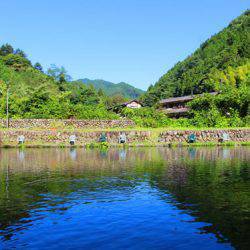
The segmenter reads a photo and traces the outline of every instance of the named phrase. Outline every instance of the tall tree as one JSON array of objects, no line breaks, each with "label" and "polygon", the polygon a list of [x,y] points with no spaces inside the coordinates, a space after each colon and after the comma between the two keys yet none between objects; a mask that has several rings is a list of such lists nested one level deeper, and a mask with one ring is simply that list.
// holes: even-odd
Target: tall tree
[{"label": "tall tree", "polygon": [[68,75],[66,70],[63,66],[59,67],[54,64],[53,63],[47,71],[47,74],[52,77],[57,81],[71,81],[71,79],[72,79],[70,75]]},{"label": "tall tree", "polygon": [[0,54],[1,56],[5,56],[9,54],[13,54],[14,53],[14,49],[13,48],[10,44],[7,43],[3,45],[0,47]]},{"label": "tall tree", "polygon": [[15,50],[14,53],[15,54],[20,56],[24,58],[27,58],[27,56],[24,51],[18,48],[18,49]]},{"label": "tall tree", "polygon": [[42,65],[38,62],[37,61],[34,65],[34,67],[35,69],[40,71],[43,72],[43,70]]}]

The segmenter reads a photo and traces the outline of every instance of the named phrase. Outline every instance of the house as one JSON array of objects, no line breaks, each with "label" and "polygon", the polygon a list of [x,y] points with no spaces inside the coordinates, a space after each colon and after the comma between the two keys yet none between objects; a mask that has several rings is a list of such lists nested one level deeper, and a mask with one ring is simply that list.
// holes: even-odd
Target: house
[{"label": "house", "polygon": [[130,101],[122,104],[123,108],[124,107],[135,109],[141,108],[142,106],[142,104],[137,100],[132,100]]},{"label": "house", "polygon": [[[188,102],[193,100],[194,98],[202,96],[204,94],[200,94],[196,95],[191,95],[179,97],[175,97],[166,99],[164,99],[159,102],[160,110],[163,111],[170,116],[175,117],[185,116],[189,110],[189,109],[186,105]],[[217,93],[219,92],[212,92],[208,94],[215,95],[219,94]]]},{"label": "house", "polygon": [[133,100],[123,103],[117,104],[107,109],[110,110],[116,113],[121,113],[121,110],[126,107],[132,109],[138,109],[142,107],[142,104],[137,100]]}]

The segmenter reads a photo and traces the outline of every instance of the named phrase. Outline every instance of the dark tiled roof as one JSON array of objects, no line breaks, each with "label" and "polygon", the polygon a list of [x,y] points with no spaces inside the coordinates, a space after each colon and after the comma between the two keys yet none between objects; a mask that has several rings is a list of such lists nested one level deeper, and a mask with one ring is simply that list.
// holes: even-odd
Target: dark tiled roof
[{"label": "dark tiled roof", "polygon": [[[196,97],[202,96],[204,94],[199,94],[197,95],[193,95],[193,96],[191,95],[179,97],[175,97],[161,100],[161,101],[158,102],[161,104],[172,103],[185,102],[190,101],[194,99]],[[208,94],[214,95],[218,94],[218,92],[212,92]]]}]

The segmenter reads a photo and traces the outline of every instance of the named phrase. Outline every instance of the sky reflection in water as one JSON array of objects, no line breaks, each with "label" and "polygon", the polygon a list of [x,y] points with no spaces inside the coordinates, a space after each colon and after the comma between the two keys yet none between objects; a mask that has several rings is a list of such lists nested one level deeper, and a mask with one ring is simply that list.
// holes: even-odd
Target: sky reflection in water
[{"label": "sky reflection in water", "polygon": [[106,151],[77,149],[27,149],[23,150],[5,149],[0,149],[0,249],[10,249],[14,247],[18,249],[125,249],[227,249],[236,248],[247,249],[249,245],[249,208],[250,204],[249,189],[250,185],[249,180],[250,171],[249,166],[249,147],[240,148],[152,148],[110,149]]}]

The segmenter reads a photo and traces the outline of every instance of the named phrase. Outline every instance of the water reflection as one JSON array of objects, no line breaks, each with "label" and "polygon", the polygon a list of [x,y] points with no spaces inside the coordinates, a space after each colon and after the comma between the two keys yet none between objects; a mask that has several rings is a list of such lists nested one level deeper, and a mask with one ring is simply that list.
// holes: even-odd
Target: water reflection
[{"label": "water reflection", "polygon": [[19,160],[22,162],[23,161],[25,157],[25,153],[24,149],[19,149],[18,154]]},{"label": "water reflection", "polygon": [[119,152],[119,159],[122,160],[126,160],[126,154],[127,156],[126,151],[125,149],[121,149]]},{"label": "water reflection", "polygon": [[[95,248],[97,243],[104,248],[110,248],[109,243],[113,242],[114,248],[125,248],[132,244],[141,249],[154,248],[173,248],[177,249],[188,248],[211,249],[229,248],[233,246],[240,249],[248,248],[250,235],[249,199],[249,179],[250,175],[249,162],[249,148],[178,148],[174,149],[164,148],[137,148],[100,150],[68,149],[26,149],[21,151],[14,149],[0,149],[0,248],[22,248],[25,244],[30,247],[43,249],[47,243],[53,249],[61,247],[65,248],[74,234],[76,246]],[[40,232],[45,234],[42,242],[36,240]],[[49,229],[51,238],[46,238]],[[84,231],[84,235],[77,234]],[[100,240],[100,231],[103,238]]]},{"label": "water reflection", "polygon": [[195,159],[196,157],[196,148],[193,148],[192,147],[188,148],[188,150],[190,159]]},{"label": "water reflection", "polygon": [[70,156],[73,161],[75,161],[77,158],[77,152],[76,148],[70,148]]}]

